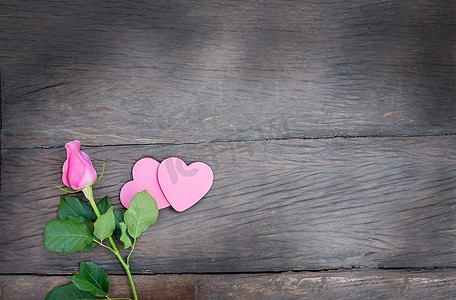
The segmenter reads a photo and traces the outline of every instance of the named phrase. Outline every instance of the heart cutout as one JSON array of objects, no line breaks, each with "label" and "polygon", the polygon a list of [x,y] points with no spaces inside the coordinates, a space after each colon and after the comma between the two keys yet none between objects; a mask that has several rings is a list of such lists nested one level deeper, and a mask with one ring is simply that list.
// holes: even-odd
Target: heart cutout
[{"label": "heart cutout", "polygon": [[207,164],[200,162],[193,163],[187,166],[184,161],[176,157],[171,157],[164,160],[158,168],[158,181],[161,189],[167,200],[176,211],[181,212],[189,208],[199,201],[209,190],[211,188],[213,181],[213,174],[212,170]]},{"label": "heart cutout", "polygon": [[162,191],[158,182],[157,174],[160,163],[155,160],[151,158],[143,158],[136,162],[133,168],[132,172],[133,180],[126,183],[122,188],[120,192],[120,199],[122,204],[128,209],[131,201],[134,195],[139,192],[146,190],[156,201],[159,209],[161,209],[170,206],[170,205]]}]

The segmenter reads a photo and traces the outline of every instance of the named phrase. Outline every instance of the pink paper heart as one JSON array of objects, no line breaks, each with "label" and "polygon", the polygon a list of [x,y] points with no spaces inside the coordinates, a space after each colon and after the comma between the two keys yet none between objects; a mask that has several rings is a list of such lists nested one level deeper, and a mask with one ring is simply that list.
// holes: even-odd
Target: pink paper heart
[{"label": "pink paper heart", "polygon": [[158,182],[167,200],[176,211],[181,212],[189,208],[199,201],[209,190],[211,188],[213,181],[213,173],[211,169],[207,164],[200,162],[193,163],[188,166],[181,159],[174,157],[163,160],[158,169]]},{"label": "pink paper heart", "polygon": [[170,203],[168,202],[159,185],[157,177],[157,172],[160,164],[155,160],[151,158],[143,158],[136,162],[133,168],[132,172],[133,180],[126,183],[122,188],[120,192],[120,199],[122,204],[128,209],[131,201],[134,195],[139,192],[146,190],[156,201],[159,209],[161,209],[170,206]]}]

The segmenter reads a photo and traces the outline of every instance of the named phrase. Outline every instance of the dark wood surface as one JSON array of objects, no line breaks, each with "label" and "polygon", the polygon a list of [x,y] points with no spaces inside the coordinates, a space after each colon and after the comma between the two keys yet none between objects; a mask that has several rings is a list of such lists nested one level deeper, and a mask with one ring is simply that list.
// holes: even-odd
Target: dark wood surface
[{"label": "dark wood surface", "polygon": [[[456,267],[456,252],[454,237],[456,226],[454,210],[456,203],[456,139],[452,137],[413,137],[409,138],[373,138],[269,141],[140,146],[114,146],[85,148],[87,153],[97,164],[98,170],[102,161],[107,161],[105,177],[93,193],[100,199],[107,194],[111,195],[111,201],[119,207],[119,192],[122,185],[131,179],[130,169],[137,159],[148,156],[161,160],[175,154],[188,162],[202,160],[213,166],[215,177],[213,188],[203,200],[186,212],[178,213],[170,208],[161,210],[157,224],[141,236],[134,258],[133,265],[136,271],[144,273],[189,272],[248,272],[331,269],[353,267]],[[42,245],[42,232],[44,223],[57,217],[58,196],[62,192],[51,185],[61,180],[60,166],[65,158],[65,151],[60,147],[53,149],[5,150],[3,157],[3,193],[1,226],[4,230],[6,243],[0,249],[3,259],[0,271],[14,273],[46,273],[59,274],[73,272],[79,265],[74,262],[86,257],[104,266],[112,273],[122,273],[122,268],[115,257],[102,248],[87,253],[64,254],[47,251]],[[12,205],[15,213],[7,213]]]},{"label": "dark wood surface", "polygon": [[[179,275],[137,275],[133,278],[139,286],[138,291],[143,295],[142,299],[255,299],[352,299],[456,299],[456,274],[448,270],[418,272],[382,271],[350,271],[313,273],[309,272],[273,274]],[[0,276],[0,285],[7,287],[2,290],[4,300],[17,300],[28,299],[31,293],[40,298],[44,298],[50,288],[70,283],[70,276]],[[111,276],[112,296],[131,296],[130,287],[126,276]]]},{"label": "dark wood surface", "polygon": [[310,2],[288,1],[201,1],[98,1],[96,6],[91,1],[23,2],[4,3],[1,7],[1,45],[3,109],[7,112],[3,121],[3,146],[13,148],[63,145],[66,141],[77,138],[87,145],[173,143],[221,140],[245,140],[270,138],[384,135],[423,135],[456,133],[455,118],[455,5],[454,1],[326,1]]},{"label": "dark wood surface", "polygon": [[67,283],[82,259],[100,263],[113,277],[113,291],[127,297],[129,288],[119,264],[102,248],[88,253],[56,254],[43,248],[42,234],[45,221],[56,218],[60,191],[52,186],[61,183],[61,166],[65,158],[64,143],[77,138],[100,171],[103,160],[107,163],[105,177],[94,189],[98,199],[109,193],[116,208],[121,208],[118,197],[121,186],[131,179],[131,168],[136,160],[149,156],[159,160],[176,155],[188,162],[205,161],[215,170],[214,186],[204,199],[183,214],[166,208],[160,212],[159,221],[140,238],[131,263],[142,299],[169,298],[299,299],[304,298],[343,299],[456,299],[456,3],[452,1],[114,1],[0,1],[1,156],[0,247],[0,299],[42,298],[52,287]]}]

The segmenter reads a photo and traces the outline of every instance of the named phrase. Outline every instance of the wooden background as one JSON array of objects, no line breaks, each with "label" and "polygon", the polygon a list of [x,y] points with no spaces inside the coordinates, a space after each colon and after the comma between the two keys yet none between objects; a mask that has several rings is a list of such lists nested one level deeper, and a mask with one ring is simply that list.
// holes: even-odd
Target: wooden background
[{"label": "wooden background", "polygon": [[118,209],[120,187],[131,178],[131,167],[141,157],[164,158],[177,155],[187,162],[205,161],[215,170],[214,186],[202,201],[182,214],[168,208],[160,211],[159,222],[140,237],[131,264],[141,299],[443,299],[456,298],[456,5],[455,1],[333,1],[145,1],[0,1],[1,138],[0,265],[0,299],[42,299],[53,287],[68,283],[81,260],[97,262],[112,275],[114,297],[130,296],[130,290],[122,268],[113,255],[99,247],[88,253],[60,254],[44,249],[42,235],[45,222],[56,217],[60,191],[52,185],[61,183],[61,166],[65,158],[64,143],[78,138],[99,171],[106,161],[106,175],[93,191],[98,199],[107,194]]}]

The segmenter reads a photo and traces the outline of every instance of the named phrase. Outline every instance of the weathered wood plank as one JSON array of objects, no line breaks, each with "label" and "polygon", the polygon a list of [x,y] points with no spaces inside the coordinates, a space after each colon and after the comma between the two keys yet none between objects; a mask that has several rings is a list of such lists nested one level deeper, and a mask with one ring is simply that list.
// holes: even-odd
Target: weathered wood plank
[{"label": "weathered wood plank", "polygon": [[[409,272],[405,271],[351,271],[307,273],[255,274],[211,275],[139,275],[133,276],[141,299],[313,299],[451,299],[456,298],[456,274],[453,270],[437,271]],[[70,276],[0,276],[1,295],[0,299],[4,300],[23,299],[43,299],[48,292],[54,287],[70,283]],[[125,276],[111,276],[111,297],[131,297],[130,286]]]},{"label": "weathered wood plank", "polygon": [[[105,177],[94,191],[98,198],[110,193],[112,202],[119,206],[118,194],[122,185],[131,179],[130,169],[138,158],[150,156],[160,160],[170,156],[178,156],[189,162],[201,160],[213,166],[215,177],[213,188],[200,203],[182,214],[167,208],[161,211],[158,222],[141,237],[133,258],[132,267],[135,273],[226,272],[275,271],[367,267],[429,267],[456,266],[456,217],[454,210],[456,203],[456,138],[452,136],[411,138],[372,138],[213,143],[173,145],[92,147],[84,149],[92,158],[99,170],[103,161],[107,162]],[[2,185],[0,207],[1,273],[20,273],[61,274],[75,271],[80,260],[89,259],[99,263],[111,273],[122,273],[121,267],[111,254],[100,247],[86,254],[62,254],[49,251],[43,247],[42,234],[45,222],[57,217],[58,196],[61,192],[51,185],[60,183],[61,165],[66,156],[63,148],[43,149],[3,150]]]},{"label": "weathered wood plank", "polygon": [[63,145],[67,140],[77,138],[91,145],[163,143],[298,137],[456,134],[456,51],[455,2],[442,0],[412,1],[261,1],[100,1],[85,1],[55,1],[8,1],[0,4],[0,56],[3,102],[3,144],[7,148]]}]

